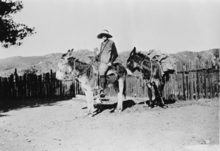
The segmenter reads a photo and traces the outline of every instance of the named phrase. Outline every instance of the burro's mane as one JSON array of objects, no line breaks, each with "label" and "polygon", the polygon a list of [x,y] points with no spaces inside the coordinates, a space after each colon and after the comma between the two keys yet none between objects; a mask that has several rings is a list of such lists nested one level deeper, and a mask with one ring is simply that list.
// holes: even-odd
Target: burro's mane
[{"label": "burro's mane", "polygon": [[136,62],[141,63],[142,63],[142,65],[149,69],[151,68],[151,65],[150,64],[152,63],[149,57],[146,55],[140,52],[137,52],[136,55],[140,57],[138,59],[140,60],[137,60],[135,59]]},{"label": "burro's mane", "polygon": [[140,52],[138,52],[137,55],[142,58],[147,58],[149,57],[144,54]]}]

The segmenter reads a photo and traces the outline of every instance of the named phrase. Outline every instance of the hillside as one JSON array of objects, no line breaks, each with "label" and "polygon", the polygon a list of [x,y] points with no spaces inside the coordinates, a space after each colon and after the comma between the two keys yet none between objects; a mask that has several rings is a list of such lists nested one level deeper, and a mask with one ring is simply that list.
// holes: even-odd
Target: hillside
[{"label": "hillside", "polygon": [[30,69],[33,68],[38,70],[38,74],[50,71],[50,69],[55,69],[57,65],[57,61],[58,61],[61,55],[62,54],[52,54],[43,56],[27,57],[14,57],[3,59],[0,60],[0,76],[5,77],[9,76],[12,73],[14,73],[16,67],[18,72],[19,75],[23,74],[24,70]]},{"label": "hillside", "polygon": [[[41,56],[19,57],[21,56],[12,57],[4,59],[0,59],[0,76],[3,77],[7,77],[11,74],[14,73],[16,67],[18,75],[22,75],[26,69],[35,69],[37,70],[37,74],[40,74],[48,72],[52,69],[54,71],[58,70],[57,69],[57,63],[59,62],[62,55],[62,53],[52,53],[54,54],[43,55],[45,56]],[[73,53],[73,55],[78,57],[82,59],[80,60],[87,62],[89,61],[88,56],[93,55],[93,52],[92,52],[88,50],[78,50]]]},{"label": "hillside", "polygon": [[201,56],[201,60],[203,61],[212,59],[213,55],[214,57],[214,52],[217,51],[218,51],[219,53],[220,49],[211,49],[209,50],[197,52],[186,51],[180,52],[173,54],[169,54],[178,60],[184,61],[185,62],[191,60],[191,61],[195,60],[198,56]]},{"label": "hillside", "polygon": [[[54,54],[50,54],[43,56],[38,56],[22,57],[20,56],[12,57],[4,59],[0,59],[0,76],[2,77],[6,77],[13,73],[14,73],[16,67],[19,75],[21,75],[26,71],[24,70],[36,69],[38,74],[49,72],[51,68],[54,71],[58,70],[57,69],[57,64],[60,60],[60,58],[62,55],[62,53],[52,53]],[[170,54],[175,60],[175,62],[179,61],[183,61],[185,62],[190,60],[192,61],[198,58],[198,56],[201,56],[201,60],[203,61],[210,60],[213,58],[215,50],[216,51],[220,52],[220,49],[212,49],[208,50],[199,52],[193,52],[187,51],[179,52],[174,54]],[[95,54],[91,51],[86,49],[82,49],[73,52],[73,56],[78,56],[76,57],[81,59],[80,60],[88,63],[91,60],[87,57],[89,56],[93,56]],[[125,65],[127,59],[130,53],[130,51],[124,51],[120,53],[118,58],[117,61],[122,63]],[[147,54],[147,51],[142,51],[142,53]]]}]

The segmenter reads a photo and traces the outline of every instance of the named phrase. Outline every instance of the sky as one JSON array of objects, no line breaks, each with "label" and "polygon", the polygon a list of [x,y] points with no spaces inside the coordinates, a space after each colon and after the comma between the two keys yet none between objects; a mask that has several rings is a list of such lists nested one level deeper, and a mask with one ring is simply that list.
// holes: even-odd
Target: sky
[{"label": "sky", "polygon": [[102,41],[96,37],[103,29],[107,29],[113,37],[112,40],[114,41],[119,52],[132,50],[134,46],[141,51],[148,51],[154,49],[167,53],[174,53],[182,51],[201,51],[216,48],[220,48],[220,0],[21,0],[24,5],[24,9],[12,16],[17,23],[23,23],[31,27],[35,27],[36,34],[25,38],[21,46],[13,46],[9,48],[0,47],[0,59],[15,56],[39,56],[57,52],[64,53],[69,49],[75,48],[74,50],[84,49],[93,50],[97,47],[99,48]]}]

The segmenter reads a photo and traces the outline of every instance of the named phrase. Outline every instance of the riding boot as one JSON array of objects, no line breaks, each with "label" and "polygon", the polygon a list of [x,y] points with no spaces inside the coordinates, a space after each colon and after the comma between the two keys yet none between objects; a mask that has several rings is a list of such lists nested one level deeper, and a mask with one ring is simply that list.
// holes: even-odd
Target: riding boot
[{"label": "riding boot", "polygon": [[100,97],[103,98],[105,97],[105,93],[104,92],[106,79],[105,76],[100,76],[99,87],[100,85]]}]

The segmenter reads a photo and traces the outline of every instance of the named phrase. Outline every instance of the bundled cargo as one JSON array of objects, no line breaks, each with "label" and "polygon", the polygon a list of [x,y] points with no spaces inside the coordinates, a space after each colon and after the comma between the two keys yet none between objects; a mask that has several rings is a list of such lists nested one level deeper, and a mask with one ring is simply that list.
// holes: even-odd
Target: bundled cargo
[{"label": "bundled cargo", "polygon": [[167,72],[170,73],[174,73],[176,68],[175,62],[173,58],[169,55],[165,53],[163,53],[159,50],[150,50],[148,54],[148,56],[149,56],[151,60],[156,60],[160,63],[162,71],[163,71],[163,73]]}]

